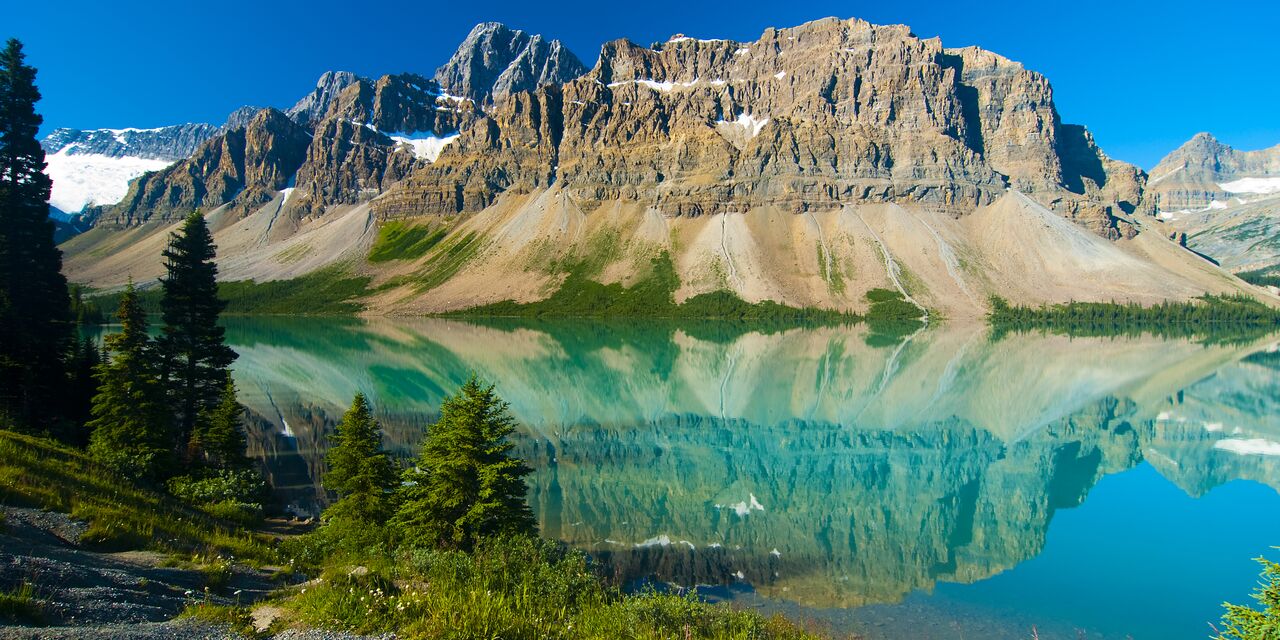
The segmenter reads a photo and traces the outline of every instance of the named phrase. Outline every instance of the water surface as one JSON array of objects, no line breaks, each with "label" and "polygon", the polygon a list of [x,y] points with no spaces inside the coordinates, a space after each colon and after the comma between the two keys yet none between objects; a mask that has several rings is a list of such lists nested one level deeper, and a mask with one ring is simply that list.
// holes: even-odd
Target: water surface
[{"label": "water surface", "polygon": [[522,426],[517,448],[534,466],[529,496],[543,533],[588,551],[621,579],[698,587],[708,596],[809,619],[874,638],[1027,638],[1034,625],[1041,638],[1204,639],[1224,600],[1243,601],[1256,580],[1255,558],[1280,542],[1280,354],[1273,339],[1237,346],[1151,338],[1082,339],[1011,334],[993,342],[984,327],[940,329],[895,344],[854,327],[757,331],[714,324],[672,325],[665,323],[231,318],[227,323],[241,397],[252,415],[251,453],[266,461],[273,482],[299,513],[314,513],[324,500],[317,486],[326,438],[357,390],[370,396],[393,451],[411,456],[443,398],[474,372],[493,382]]}]

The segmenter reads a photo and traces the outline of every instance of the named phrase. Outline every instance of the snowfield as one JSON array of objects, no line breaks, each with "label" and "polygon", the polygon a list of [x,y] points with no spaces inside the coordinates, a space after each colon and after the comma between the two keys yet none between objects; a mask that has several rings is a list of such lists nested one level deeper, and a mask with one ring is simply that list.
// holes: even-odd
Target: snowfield
[{"label": "snowfield", "polygon": [[409,147],[417,159],[424,159],[430,162],[435,162],[444,148],[458,138],[460,134],[454,134],[442,137],[416,134],[412,135],[391,134],[390,137],[398,143]]},{"label": "snowfield", "polygon": [[1267,194],[1280,193],[1280,177],[1263,177],[1261,178],[1245,178],[1217,185],[1223,190],[1230,193],[1240,193]]},{"label": "snowfield", "polygon": [[47,172],[53,182],[50,204],[68,214],[78,213],[86,206],[93,204],[100,205],[118,203],[127,193],[129,182],[146,172],[159,170],[171,165],[172,161],[131,157],[113,157],[96,154],[71,155],[68,148],[46,157]]}]

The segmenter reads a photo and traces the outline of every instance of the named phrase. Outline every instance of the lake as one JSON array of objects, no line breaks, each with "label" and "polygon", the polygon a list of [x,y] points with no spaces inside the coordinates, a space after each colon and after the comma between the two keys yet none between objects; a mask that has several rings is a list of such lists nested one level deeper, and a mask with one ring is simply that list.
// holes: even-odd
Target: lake
[{"label": "lake", "polygon": [[754,331],[715,323],[373,319],[227,318],[228,340],[240,355],[234,373],[251,418],[250,445],[295,513],[315,514],[324,500],[317,487],[326,439],[357,390],[370,396],[391,450],[410,457],[444,398],[474,371],[494,384],[522,426],[517,451],[533,465],[529,497],[544,534],[585,550],[623,582],[696,586],[706,596],[876,638],[1030,638],[1034,626],[1040,638],[1203,639],[1220,616],[1222,600],[1244,602],[1257,579],[1256,558],[1280,543],[1280,355],[1276,337],[1240,345],[1146,338],[1074,338],[1021,334],[993,340],[985,327],[943,327],[898,342],[852,327]]}]

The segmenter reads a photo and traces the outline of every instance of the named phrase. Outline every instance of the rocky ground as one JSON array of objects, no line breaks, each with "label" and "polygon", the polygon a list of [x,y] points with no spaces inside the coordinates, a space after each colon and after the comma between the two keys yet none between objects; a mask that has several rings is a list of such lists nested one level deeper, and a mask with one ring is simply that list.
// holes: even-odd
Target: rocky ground
[{"label": "rocky ground", "polygon": [[[4,517],[0,537],[0,590],[9,590],[26,583],[35,585],[43,626],[0,626],[0,640],[39,638],[74,639],[105,638],[136,639],[180,637],[189,640],[242,637],[229,628],[188,619],[174,619],[188,604],[205,599],[218,604],[250,604],[262,600],[281,583],[272,579],[272,571],[235,566],[223,586],[206,590],[207,574],[196,568],[169,566],[168,557],[149,551],[100,552],[84,548],[77,542],[88,526],[64,514],[34,509],[0,507]],[[283,640],[320,640],[356,638],[352,635],[331,632],[289,630],[274,636]]]}]

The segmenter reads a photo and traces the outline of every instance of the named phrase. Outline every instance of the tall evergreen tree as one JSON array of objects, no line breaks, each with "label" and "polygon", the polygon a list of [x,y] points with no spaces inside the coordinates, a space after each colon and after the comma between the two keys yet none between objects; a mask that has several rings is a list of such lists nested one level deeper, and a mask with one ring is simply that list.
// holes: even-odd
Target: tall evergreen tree
[{"label": "tall evergreen tree", "polygon": [[201,412],[217,406],[228,377],[228,368],[237,355],[224,342],[224,328],[217,323],[225,304],[218,296],[216,254],[212,236],[202,215],[193,212],[172,236],[163,256],[166,261],[167,276],[162,280],[164,293],[161,303],[163,323],[160,345],[163,361],[163,376],[175,414],[178,442],[185,445],[189,441]]},{"label": "tall evergreen tree", "polygon": [[[67,415],[73,425],[84,426],[92,417],[92,399],[96,394],[98,386],[96,374],[102,363],[102,354],[94,340],[86,336],[81,341],[72,358],[70,376],[70,382],[67,395]],[[68,443],[82,448],[88,444],[88,429],[82,427]]]},{"label": "tall evergreen tree", "polygon": [[381,427],[373,417],[367,400],[363,394],[357,394],[338,427],[326,456],[329,469],[323,477],[324,487],[337,493],[338,499],[322,513],[326,529],[344,544],[361,546],[375,543],[381,539],[385,524],[395,511],[394,505],[395,491],[399,481],[394,462],[381,445]]},{"label": "tall evergreen tree", "polygon": [[66,360],[74,340],[71,327],[67,283],[61,272],[61,254],[54,242],[54,226],[48,217],[51,181],[45,173],[44,153],[36,137],[43,118],[35,112],[35,104],[41,97],[35,85],[36,70],[25,64],[21,42],[11,38],[0,55],[0,339],[0,418],[27,429],[58,430],[62,425],[55,424],[66,377]]},{"label": "tall evergreen tree", "polygon": [[228,379],[225,385],[218,405],[211,410],[207,410],[198,422],[190,443],[191,457],[199,460],[212,469],[225,470],[249,468],[250,463],[246,453],[246,438],[243,430],[244,410],[238,400],[234,382]]},{"label": "tall evergreen tree", "polygon": [[92,413],[93,418],[86,426],[91,430],[89,452],[92,457],[134,479],[157,480],[163,477],[170,467],[173,449],[169,427],[171,415],[167,408],[163,389],[158,378],[153,343],[147,332],[146,316],[139,303],[136,291],[131,282],[121,298],[117,317],[122,325],[121,332],[107,336],[104,341],[111,358],[98,367],[99,392],[93,399]]},{"label": "tall evergreen tree", "polygon": [[493,386],[484,386],[473,374],[457,394],[443,401],[440,420],[429,427],[416,468],[406,472],[399,507],[391,523],[398,539],[409,545],[472,549],[479,538],[496,535],[536,534],[536,523],[526,500],[527,487],[523,477],[532,471],[523,461],[510,453],[513,446],[507,439],[514,430],[514,422],[507,410],[509,406],[496,395]]}]

